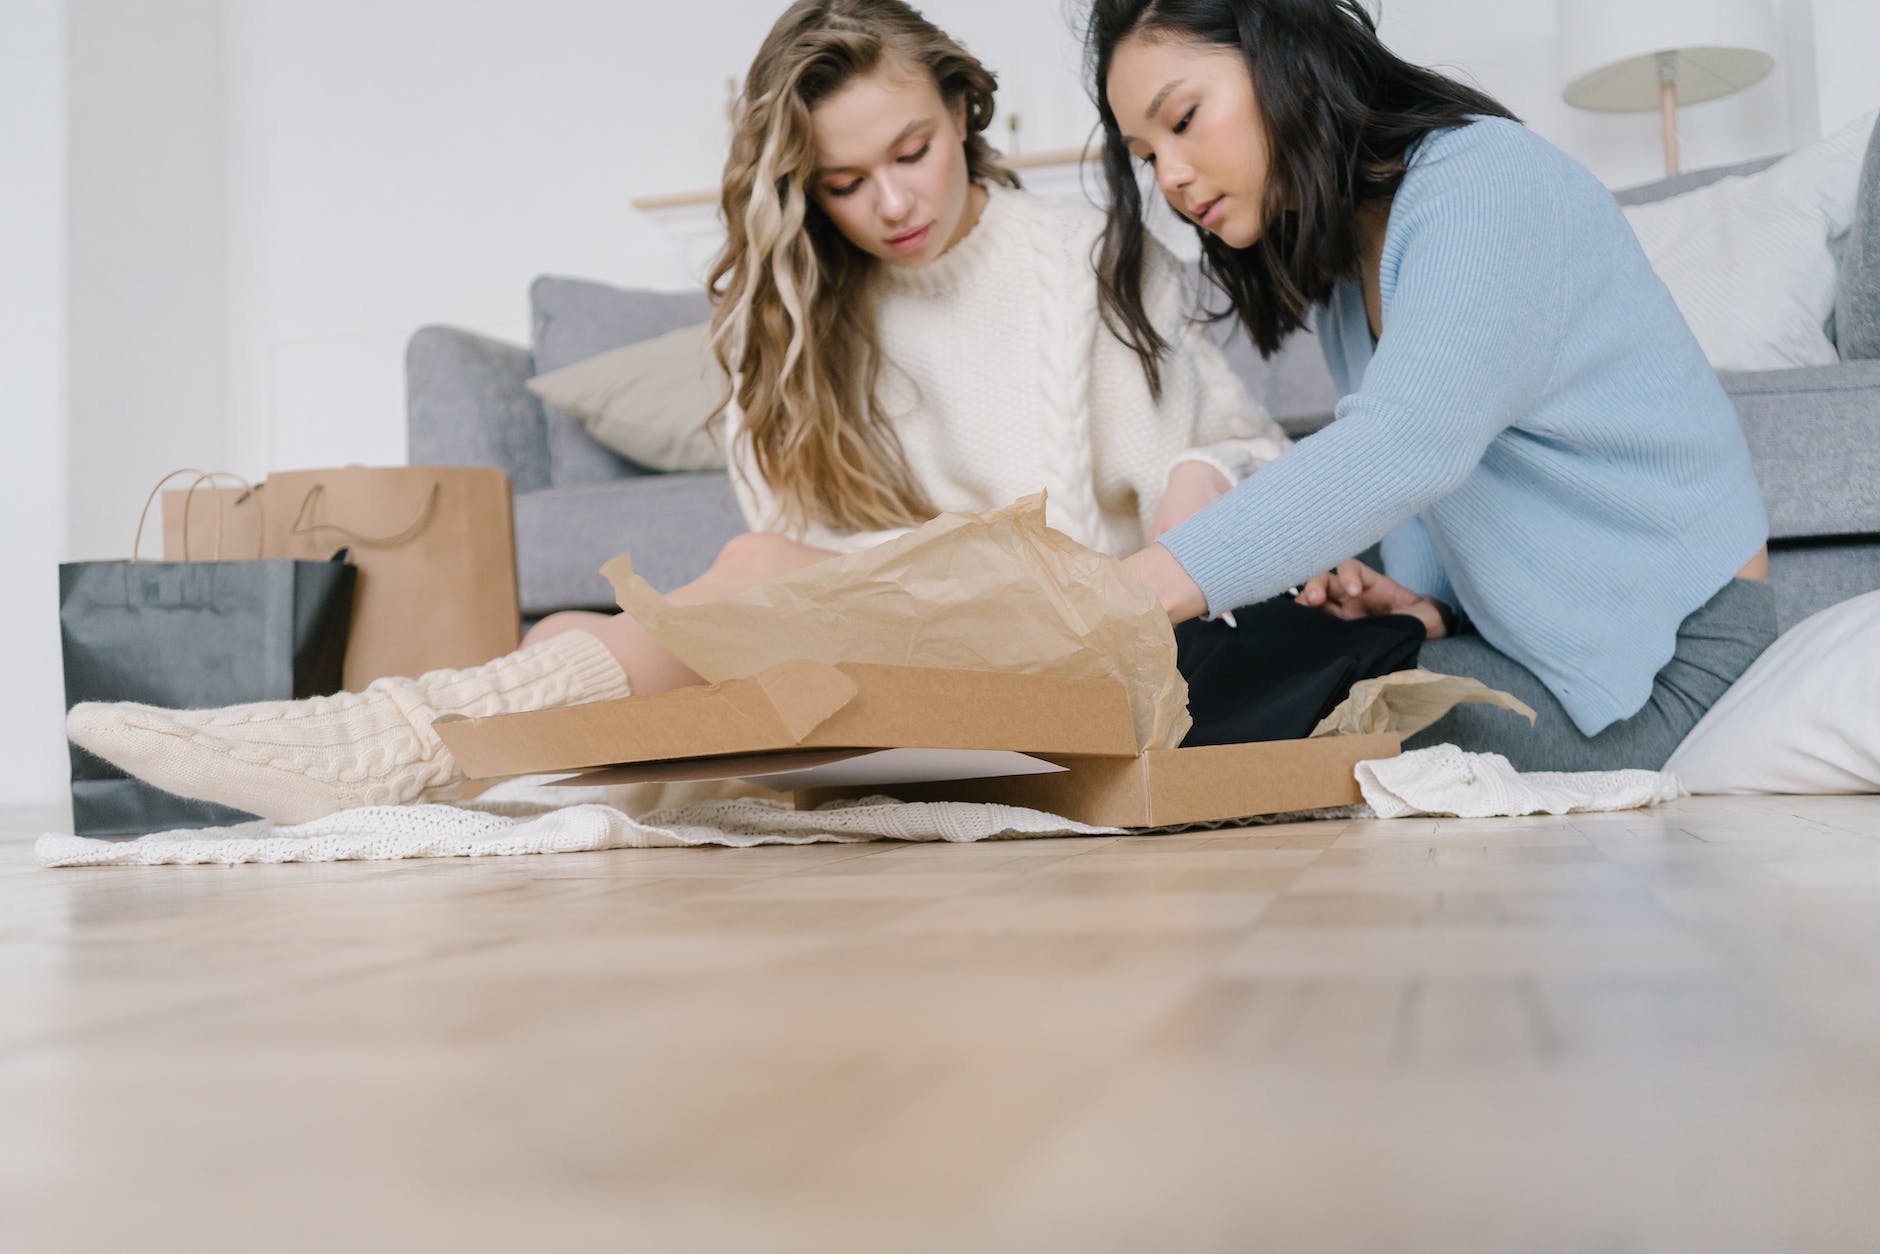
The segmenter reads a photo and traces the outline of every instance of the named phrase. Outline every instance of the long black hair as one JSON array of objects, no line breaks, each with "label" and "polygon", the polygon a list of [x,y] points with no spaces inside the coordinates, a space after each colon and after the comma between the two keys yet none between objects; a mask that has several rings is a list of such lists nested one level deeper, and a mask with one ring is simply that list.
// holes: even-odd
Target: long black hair
[{"label": "long black hair", "polygon": [[1109,219],[1096,261],[1105,323],[1141,358],[1153,388],[1159,390],[1159,361],[1168,346],[1145,312],[1142,289],[1145,230],[1138,174],[1105,91],[1115,49],[1133,35],[1236,49],[1249,69],[1269,155],[1263,233],[1252,246],[1236,250],[1199,226],[1203,272],[1227,295],[1229,307],[1210,316],[1237,317],[1263,355],[1270,355],[1338,282],[1358,277],[1361,253],[1358,211],[1393,195],[1403,179],[1408,151],[1431,131],[1464,125],[1474,116],[1514,117],[1488,95],[1396,57],[1379,39],[1374,21],[1358,0],[1093,0],[1086,32],[1086,57],[1103,133]]}]

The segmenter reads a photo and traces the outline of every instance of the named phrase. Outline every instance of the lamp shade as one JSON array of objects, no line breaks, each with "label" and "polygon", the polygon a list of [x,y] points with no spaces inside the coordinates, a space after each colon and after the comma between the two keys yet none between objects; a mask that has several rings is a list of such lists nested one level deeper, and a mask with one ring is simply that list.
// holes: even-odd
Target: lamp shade
[{"label": "lamp shade", "polygon": [[1606,112],[1650,111],[1659,108],[1660,57],[1670,57],[1681,103],[1691,104],[1723,96],[1758,82],[1772,70],[1777,42],[1776,24],[1768,0],[1557,0],[1557,28],[1567,103],[1577,108]]}]

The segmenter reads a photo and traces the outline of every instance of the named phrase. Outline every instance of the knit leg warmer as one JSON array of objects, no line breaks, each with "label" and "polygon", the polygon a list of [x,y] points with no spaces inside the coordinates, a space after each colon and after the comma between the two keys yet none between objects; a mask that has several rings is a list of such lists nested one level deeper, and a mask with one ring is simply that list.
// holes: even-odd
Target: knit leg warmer
[{"label": "knit leg warmer", "polygon": [[445,713],[479,717],[628,696],[627,676],[606,646],[586,632],[569,631],[475,668],[434,671],[414,679],[387,676],[362,691],[296,701],[263,702],[206,710],[171,710],[131,703],[82,703],[69,712],[66,731],[74,743],[169,793],[229,805],[281,823],[302,823],[346,808],[446,800],[465,779],[430,724]]}]

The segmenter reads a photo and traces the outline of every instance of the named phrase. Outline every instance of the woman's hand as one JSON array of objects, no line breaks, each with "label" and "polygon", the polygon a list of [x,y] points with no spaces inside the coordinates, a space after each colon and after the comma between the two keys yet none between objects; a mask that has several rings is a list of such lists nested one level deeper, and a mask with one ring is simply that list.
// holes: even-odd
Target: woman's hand
[{"label": "woman's hand", "polygon": [[1219,470],[1205,462],[1186,460],[1177,463],[1171,468],[1164,494],[1153,515],[1147,539],[1152,543],[1166,533],[1190,518],[1229,490],[1232,485]]},{"label": "woman's hand", "polygon": [[1208,608],[1205,596],[1200,587],[1167,549],[1154,543],[1123,560],[1124,569],[1153,592],[1172,623],[1179,623],[1206,613]]},{"label": "woman's hand", "polygon": [[1320,609],[1340,619],[1353,620],[1368,617],[1401,614],[1416,617],[1424,623],[1428,639],[1439,639],[1447,634],[1442,613],[1433,599],[1421,596],[1358,560],[1352,559],[1342,563],[1335,571],[1315,576],[1307,581],[1295,599],[1299,605]]}]

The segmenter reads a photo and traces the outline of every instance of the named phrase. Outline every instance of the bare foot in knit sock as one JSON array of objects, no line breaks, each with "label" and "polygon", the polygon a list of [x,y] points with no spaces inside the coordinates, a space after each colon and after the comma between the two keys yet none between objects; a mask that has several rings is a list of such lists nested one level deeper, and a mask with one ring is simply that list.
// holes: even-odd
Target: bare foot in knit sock
[{"label": "bare foot in knit sock", "polygon": [[439,714],[457,713],[475,717],[627,696],[626,676],[605,646],[584,632],[569,632],[478,667],[377,681],[363,691],[297,701],[262,702],[210,710],[170,710],[129,703],[87,703],[74,707],[67,719],[68,736],[81,747],[165,791],[240,808],[280,823],[302,823],[346,808],[446,800],[464,778],[430,725]]}]

